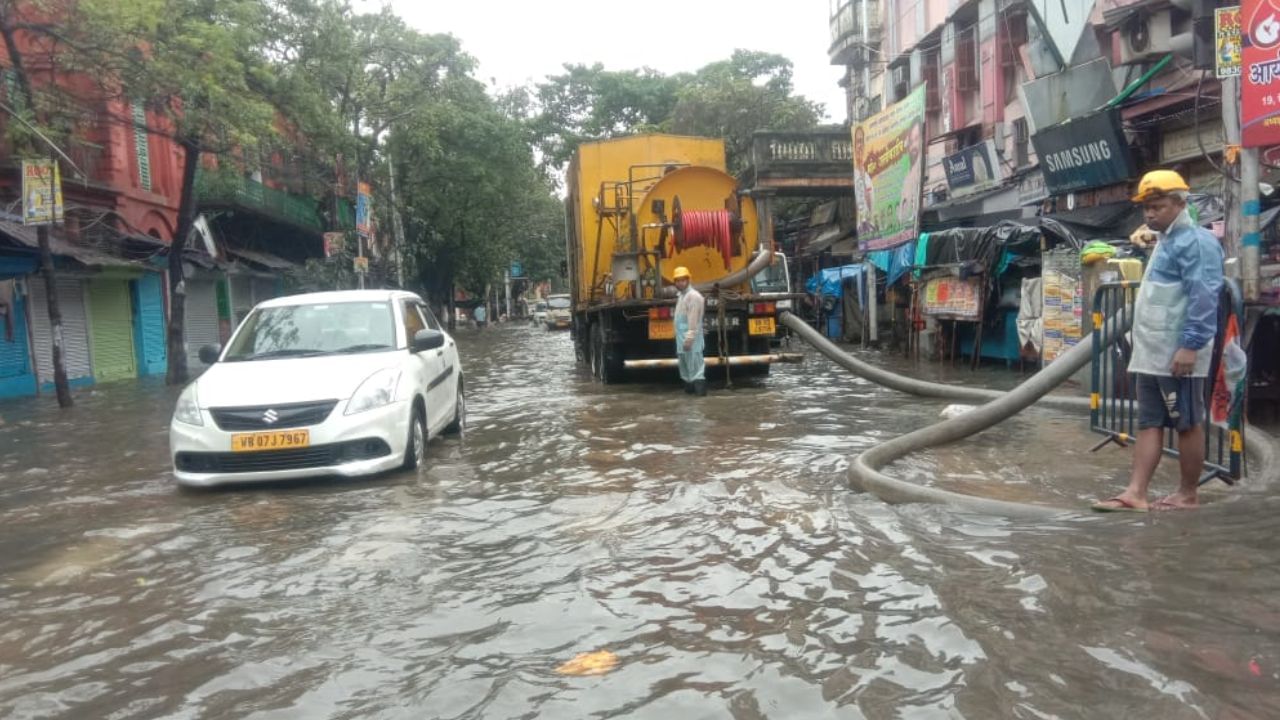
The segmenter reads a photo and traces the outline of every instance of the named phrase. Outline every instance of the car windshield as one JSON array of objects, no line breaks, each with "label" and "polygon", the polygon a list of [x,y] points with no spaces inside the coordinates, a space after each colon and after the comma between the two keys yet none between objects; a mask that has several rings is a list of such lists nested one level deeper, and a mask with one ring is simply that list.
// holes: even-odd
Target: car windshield
[{"label": "car windshield", "polygon": [[546,303],[539,303],[535,307],[535,311],[542,312],[546,311],[547,307]]},{"label": "car windshield", "polygon": [[758,273],[752,280],[753,290],[758,293],[769,292],[789,292],[785,264],[780,258],[776,258],[769,266]]},{"label": "car windshield", "polygon": [[390,302],[349,302],[344,303],[312,304],[259,308],[250,315],[234,338],[224,361],[249,361],[262,359],[370,352],[394,349],[396,344],[394,318]]},{"label": "car windshield", "polygon": [[555,309],[569,309],[571,304],[569,298],[551,298],[549,301],[550,308]]}]

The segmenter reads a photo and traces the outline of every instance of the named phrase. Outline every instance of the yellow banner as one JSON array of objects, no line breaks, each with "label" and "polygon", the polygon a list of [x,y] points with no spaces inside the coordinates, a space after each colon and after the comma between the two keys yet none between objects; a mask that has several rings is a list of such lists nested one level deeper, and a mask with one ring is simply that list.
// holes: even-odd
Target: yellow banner
[{"label": "yellow banner", "polygon": [[24,160],[22,164],[23,173],[22,194],[24,225],[37,225],[61,222],[63,218],[63,200],[59,167],[52,160]]}]

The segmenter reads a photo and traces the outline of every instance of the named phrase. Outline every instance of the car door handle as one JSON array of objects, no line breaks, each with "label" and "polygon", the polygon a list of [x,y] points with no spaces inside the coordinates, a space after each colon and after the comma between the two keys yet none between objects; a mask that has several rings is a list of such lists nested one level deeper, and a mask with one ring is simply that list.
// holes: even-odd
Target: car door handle
[{"label": "car door handle", "polygon": [[444,350],[437,350],[436,355],[437,357],[442,356],[443,356],[444,352]]}]

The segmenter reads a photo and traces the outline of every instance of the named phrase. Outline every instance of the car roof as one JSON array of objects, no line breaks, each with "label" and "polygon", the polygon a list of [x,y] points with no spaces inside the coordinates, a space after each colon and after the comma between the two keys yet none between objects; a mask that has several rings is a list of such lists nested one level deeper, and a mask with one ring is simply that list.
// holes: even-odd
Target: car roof
[{"label": "car roof", "polygon": [[402,299],[422,300],[419,296],[413,293],[401,290],[393,290],[377,289],[375,290],[358,290],[317,292],[284,296],[264,301],[257,306],[262,307],[277,307],[305,305],[358,302],[387,302]]}]

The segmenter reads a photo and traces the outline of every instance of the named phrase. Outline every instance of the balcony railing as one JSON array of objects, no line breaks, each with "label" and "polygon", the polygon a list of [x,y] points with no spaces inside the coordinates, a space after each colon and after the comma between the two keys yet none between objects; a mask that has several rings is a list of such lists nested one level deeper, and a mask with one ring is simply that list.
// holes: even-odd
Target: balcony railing
[{"label": "balcony railing", "polygon": [[206,205],[221,205],[259,212],[278,220],[309,230],[322,231],[325,226],[317,210],[317,201],[313,198],[295,195],[268,187],[253,180],[228,172],[211,172],[202,170],[197,176],[196,191],[198,201]]},{"label": "balcony railing", "polygon": [[743,178],[747,187],[772,188],[798,194],[818,189],[819,193],[843,191],[852,184],[852,144],[849,130],[841,126],[819,128],[808,132],[760,132],[753,136],[751,164]]},{"label": "balcony railing", "polygon": [[881,43],[880,9],[878,0],[851,0],[840,6],[830,18],[831,42],[829,53],[833,63],[841,64],[845,61],[841,58],[853,47],[862,45],[877,46]]}]

